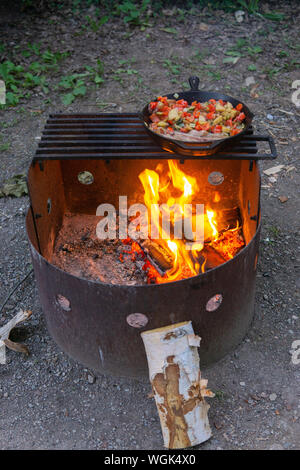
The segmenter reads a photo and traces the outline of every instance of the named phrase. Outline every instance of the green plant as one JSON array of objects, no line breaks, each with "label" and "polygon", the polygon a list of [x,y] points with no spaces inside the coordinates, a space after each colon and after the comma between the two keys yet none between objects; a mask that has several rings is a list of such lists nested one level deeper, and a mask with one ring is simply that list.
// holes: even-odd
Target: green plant
[{"label": "green plant", "polygon": [[252,64],[251,63],[248,67],[248,70],[251,71],[256,71],[257,69],[256,65]]},{"label": "green plant", "polygon": [[61,99],[64,105],[68,106],[78,97],[86,95],[88,82],[92,82],[97,86],[101,85],[104,81],[104,78],[102,76],[104,68],[102,62],[98,58],[96,67],[89,66],[85,66],[85,72],[71,74],[63,77],[56,87],[68,91],[67,93],[62,95]]},{"label": "green plant", "polygon": [[212,78],[214,79],[212,80],[217,80],[217,81],[221,80],[222,77],[221,72],[217,71],[218,70],[213,70],[212,66],[207,66],[207,74]]},{"label": "green plant", "polygon": [[61,97],[63,104],[67,106],[73,102],[77,96],[82,96],[86,94],[86,88],[84,80],[80,77],[87,75],[85,74],[73,74],[68,76],[64,76],[60,82],[59,82],[58,86],[66,90],[70,91]]},{"label": "green plant", "polygon": [[238,2],[237,3],[242,7],[250,14],[254,14],[258,13],[259,9],[259,0],[247,0],[249,1],[243,0],[238,0]]},{"label": "green plant", "polygon": [[86,19],[90,28],[91,28],[93,32],[98,32],[102,25],[103,25],[108,22],[109,18],[108,16],[102,16],[99,20],[91,18],[90,16],[85,16]]},{"label": "green plant", "polygon": [[[44,93],[48,93],[49,88],[49,84],[45,73],[49,71],[59,71],[59,62],[66,58],[70,54],[67,52],[52,52],[49,48],[41,53],[41,45],[28,43],[26,47],[20,55],[26,59],[24,63],[20,62],[20,57],[18,57],[19,64],[14,59],[15,50],[12,51],[12,60],[8,59],[4,61],[0,64],[0,78],[5,82],[6,90],[6,105],[0,105],[0,108],[11,106],[15,106],[19,103],[21,99],[29,98],[36,87]],[[28,62],[30,58],[34,59],[28,63]]]},{"label": "green plant", "polygon": [[225,394],[227,393],[221,390],[218,390],[214,392],[215,396],[215,398],[219,399],[220,400],[225,399],[227,394]]},{"label": "green plant", "polygon": [[130,25],[135,26],[146,27],[149,25],[147,11],[149,5],[151,0],[144,0],[139,4],[133,1],[129,0],[124,0],[120,3],[116,2],[115,14],[123,16],[124,22]]},{"label": "green plant", "polygon": [[248,54],[252,57],[256,57],[256,55],[263,52],[263,49],[259,46],[248,46],[247,49]]},{"label": "green plant", "polygon": [[278,238],[280,235],[280,229],[278,227],[274,226],[271,226],[269,227],[270,235],[273,235],[273,237]]},{"label": "green plant", "polygon": [[0,145],[0,151],[5,151],[9,150],[10,146],[10,143],[3,143],[1,144]]},{"label": "green plant", "polygon": [[116,81],[117,81],[122,85],[124,84],[124,80],[126,76],[139,75],[139,71],[131,67],[136,61],[135,57],[131,59],[127,60],[119,60],[118,65],[119,63],[119,67],[115,70],[112,78]]},{"label": "green plant", "polygon": [[246,39],[240,38],[239,38],[236,43],[236,44],[226,51],[225,50],[225,55],[228,56],[223,59],[223,63],[229,63],[236,64],[240,58],[246,56],[244,55],[249,54],[252,58],[256,58],[257,54],[262,53],[263,51],[262,47],[258,45],[248,45],[248,41]]},{"label": "green plant", "polygon": [[164,60],[163,65],[168,71],[170,75],[180,75],[181,71],[181,65],[178,64],[178,61],[175,62],[176,58],[172,58],[174,59],[166,59]]}]

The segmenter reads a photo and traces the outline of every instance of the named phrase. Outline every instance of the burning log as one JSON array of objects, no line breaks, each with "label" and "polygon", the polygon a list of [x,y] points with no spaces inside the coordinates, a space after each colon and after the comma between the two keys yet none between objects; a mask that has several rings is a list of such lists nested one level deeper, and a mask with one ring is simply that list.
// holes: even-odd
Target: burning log
[{"label": "burning log", "polygon": [[202,267],[202,272],[206,272],[207,271],[223,264],[226,260],[222,255],[222,254],[217,252],[214,248],[209,245],[205,245],[202,251],[198,253],[198,256],[197,261]]},{"label": "burning log", "polygon": [[164,446],[171,449],[179,449],[194,446],[207,440],[212,436],[207,414],[209,407],[205,400],[205,396],[214,397],[213,393],[206,389],[207,381],[201,378],[197,348],[200,344],[200,338],[195,335],[190,320],[141,333],[145,348],[148,362],[149,374],[160,419],[164,442]]},{"label": "burning log", "polygon": [[163,246],[153,240],[147,239],[139,241],[139,245],[142,249],[152,265],[156,268],[160,275],[163,276],[168,270],[172,268],[174,259],[170,254]]},{"label": "burning log", "polygon": [[211,247],[216,251],[227,261],[235,256],[245,244],[245,240],[244,240],[241,228],[237,227],[236,229],[227,230],[221,234],[217,240],[211,242]]}]

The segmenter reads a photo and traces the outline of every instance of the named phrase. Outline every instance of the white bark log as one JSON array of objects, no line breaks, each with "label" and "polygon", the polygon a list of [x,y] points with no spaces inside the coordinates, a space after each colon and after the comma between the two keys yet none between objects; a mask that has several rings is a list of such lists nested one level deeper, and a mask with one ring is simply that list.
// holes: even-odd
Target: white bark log
[{"label": "white bark log", "polygon": [[149,367],[149,374],[160,419],[165,447],[173,449],[194,446],[203,442],[212,437],[207,414],[209,407],[204,398],[206,396],[214,396],[212,392],[206,389],[207,381],[201,379],[199,355],[197,349],[200,344],[200,338],[194,334],[192,325],[190,321],[151,330],[141,333],[145,348]]},{"label": "white bark log", "polygon": [[30,311],[26,311],[20,310],[11,320],[7,322],[4,326],[0,327],[0,364],[6,364],[6,347],[7,347],[13,350],[21,352],[28,353],[28,350],[26,346],[18,343],[13,342],[9,339],[9,335],[12,329],[19,323],[26,320],[31,316],[32,312]]}]

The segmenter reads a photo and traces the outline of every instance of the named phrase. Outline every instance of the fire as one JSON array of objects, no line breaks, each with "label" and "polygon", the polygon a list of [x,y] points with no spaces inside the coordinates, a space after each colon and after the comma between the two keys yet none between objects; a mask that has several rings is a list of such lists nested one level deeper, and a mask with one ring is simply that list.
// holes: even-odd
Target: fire
[{"label": "fire", "polygon": [[218,237],[218,231],[216,227],[215,212],[211,210],[207,210],[206,212],[208,219],[208,221],[212,229],[214,240],[215,241]]},{"label": "fire", "polygon": [[[147,270],[149,282],[167,282],[182,279],[205,272],[209,263],[206,247],[210,246],[224,262],[234,256],[239,249],[244,245],[244,240],[241,234],[241,228],[237,219],[235,228],[219,229],[218,224],[218,210],[206,209],[204,216],[204,227],[205,241],[200,241],[195,239],[187,241],[183,236],[176,236],[176,230],[182,234],[182,217],[187,218],[192,228],[195,224],[196,217],[192,210],[187,211],[187,207],[191,205],[199,190],[197,179],[183,171],[175,160],[168,160],[168,172],[163,172],[163,165],[159,164],[155,170],[146,169],[138,176],[144,188],[144,201],[147,208],[151,224],[148,224],[149,238],[156,241],[169,256],[172,260],[172,267],[163,274],[159,274],[147,259],[143,269]],[[162,222],[163,214],[167,215],[173,234],[169,232]],[[215,192],[212,198],[212,203],[220,203],[221,197],[219,192]]]}]

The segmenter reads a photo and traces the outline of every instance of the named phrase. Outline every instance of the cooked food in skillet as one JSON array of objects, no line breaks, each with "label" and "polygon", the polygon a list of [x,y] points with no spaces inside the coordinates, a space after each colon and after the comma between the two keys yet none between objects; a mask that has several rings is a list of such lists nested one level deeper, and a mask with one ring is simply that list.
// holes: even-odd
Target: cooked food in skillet
[{"label": "cooked food in skillet", "polygon": [[221,139],[236,135],[242,131],[245,127],[244,120],[246,116],[242,110],[243,105],[240,103],[235,107],[228,101],[210,99],[209,101],[201,103],[195,100],[190,104],[183,99],[177,100],[159,96],[157,100],[149,103],[148,108],[151,122],[149,126],[151,130],[168,138],[192,142],[200,142]]}]

